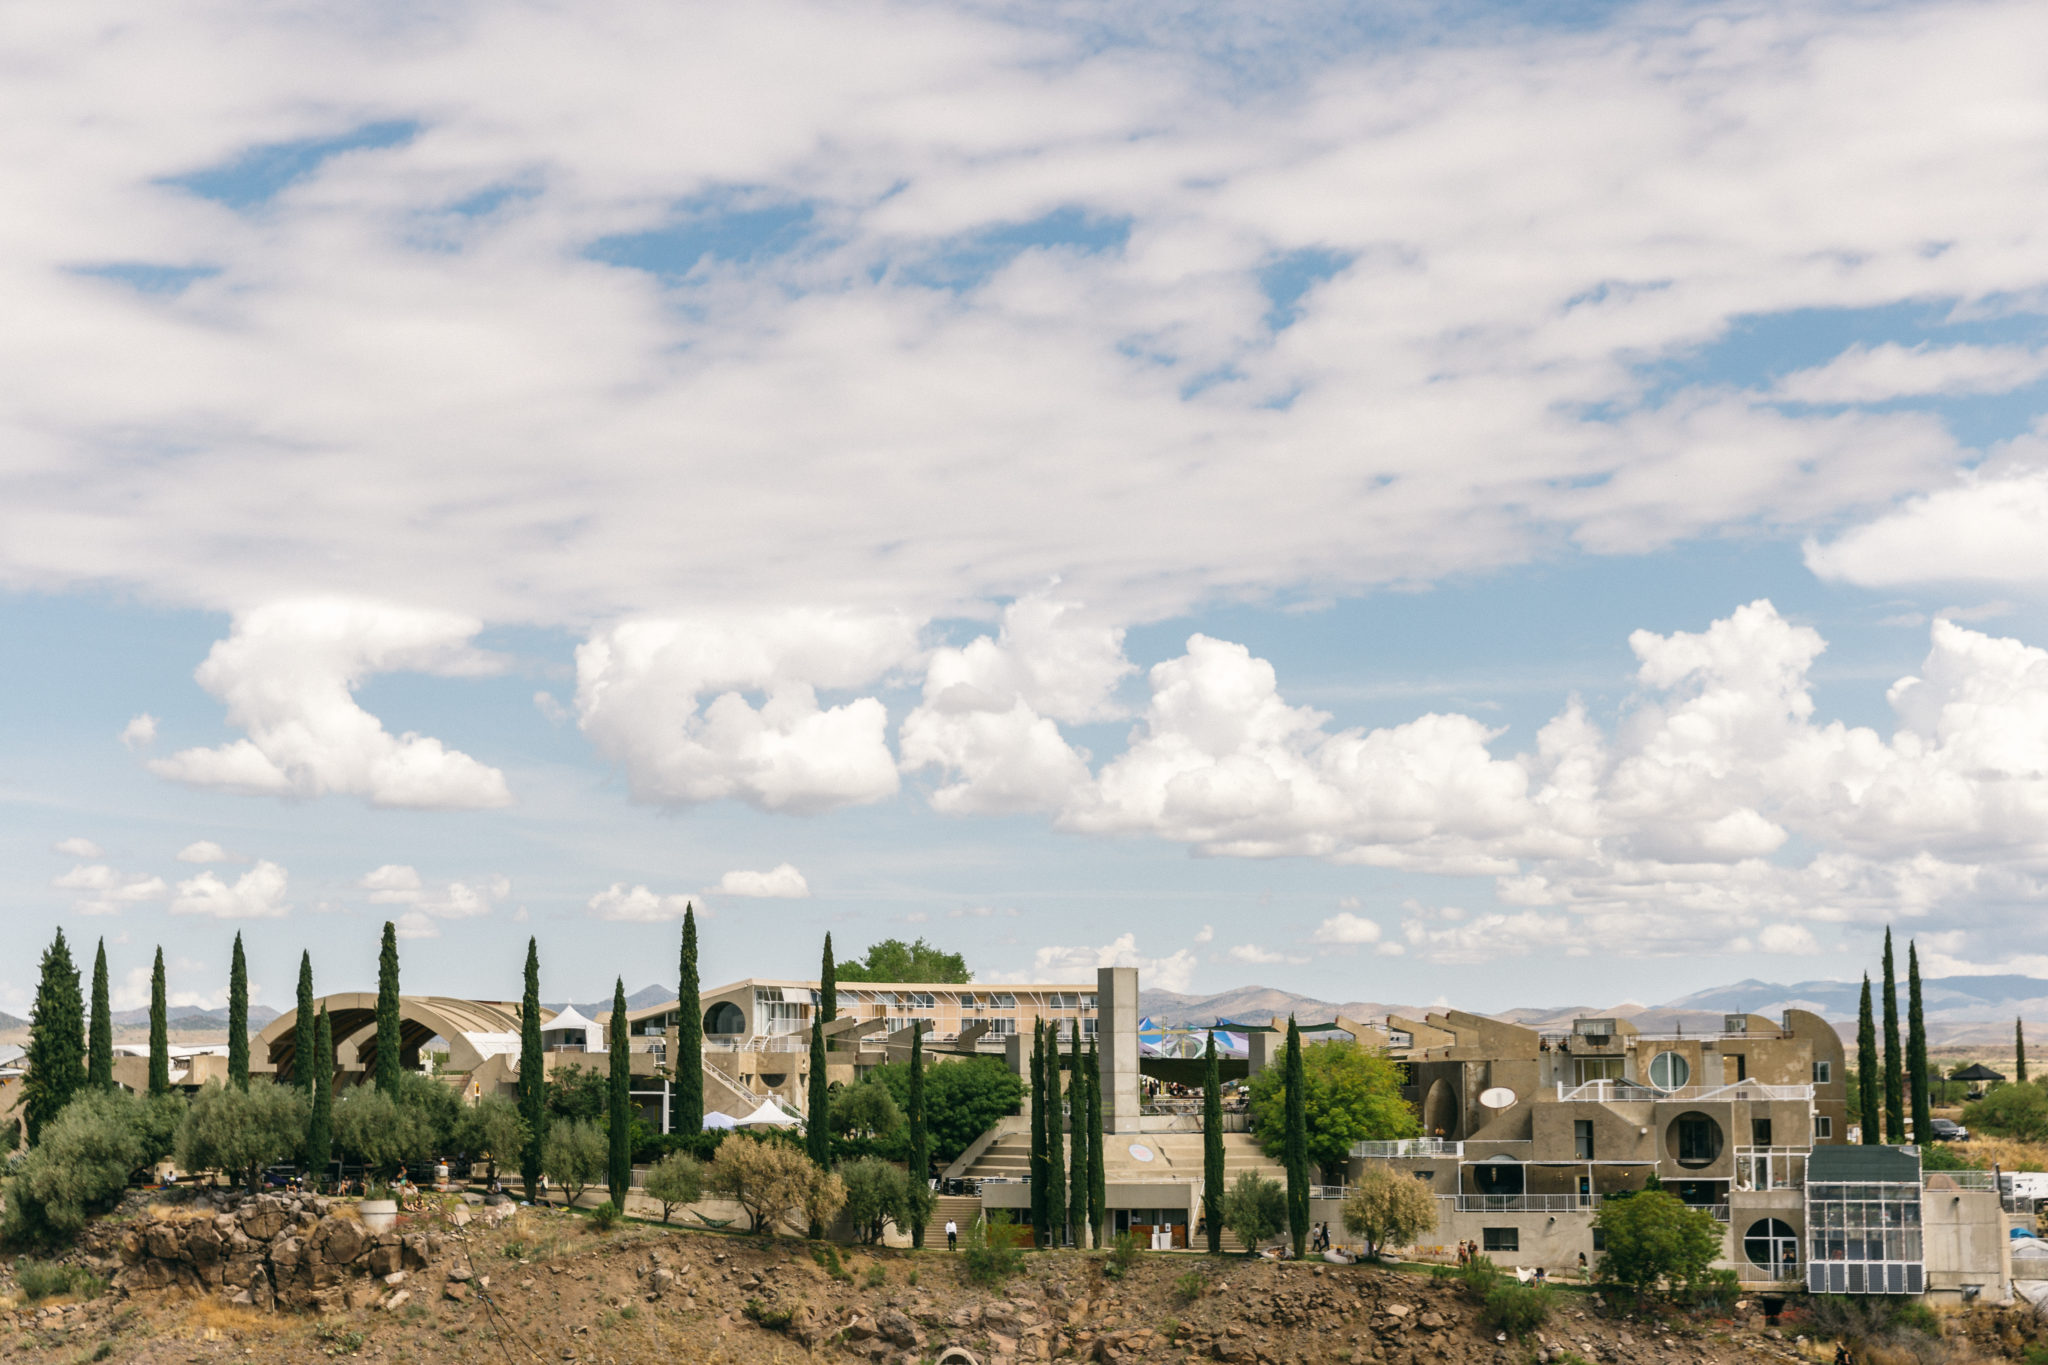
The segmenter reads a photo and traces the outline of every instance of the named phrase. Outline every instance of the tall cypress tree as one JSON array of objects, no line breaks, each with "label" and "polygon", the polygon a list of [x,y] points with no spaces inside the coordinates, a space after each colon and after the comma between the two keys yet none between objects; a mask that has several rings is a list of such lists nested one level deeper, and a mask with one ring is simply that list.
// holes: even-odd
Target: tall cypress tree
[{"label": "tall cypress tree", "polygon": [[249,1082],[249,1051],[247,970],[241,935],[238,931],[233,945],[228,993],[228,1083],[246,1092]]},{"label": "tall cypress tree", "polygon": [[1885,935],[1883,957],[1883,992],[1882,1009],[1884,1052],[1884,1071],[1883,1088],[1885,1141],[1889,1144],[1900,1144],[1906,1140],[1903,1089],[1904,1060],[1899,1027],[1892,935],[1888,926]]},{"label": "tall cypress tree", "polygon": [[622,977],[616,980],[613,1008],[609,1024],[609,1050],[608,1179],[611,1201],[620,1211],[624,1211],[630,1186],[632,1148],[630,1083],[631,1061],[626,999]]},{"label": "tall cypress tree", "polygon": [[1220,1063],[1214,1030],[1208,1031],[1205,1054],[1204,1097],[1204,1170],[1203,1215],[1206,1225],[1209,1255],[1221,1255],[1222,1207],[1225,1190],[1225,1168]]},{"label": "tall cypress tree", "polygon": [[1911,1079],[1911,1102],[1912,1130],[1915,1142],[1930,1142],[1932,1129],[1931,1098],[1929,1094],[1927,1043],[1923,1017],[1921,985],[1917,962],[1917,945],[1909,940],[1908,999],[1908,1028],[1906,1063]]},{"label": "tall cypress tree", "polygon": [[1090,1190],[1089,1195],[1090,1218],[1094,1228],[1094,1244],[1099,1248],[1106,1245],[1109,1216],[1106,1200],[1106,1182],[1099,1038],[1090,1039],[1088,1070],[1088,1125]]},{"label": "tall cypress tree", "polygon": [[149,1032],[149,1059],[148,1085],[150,1095],[167,1094],[170,1088],[169,1070],[166,977],[161,946],[156,949],[152,975]]},{"label": "tall cypress tree", "polygon": [[299,971],[294,1029],[294,1051],[293,1082],[311,1096],[315,1087],[311,1068],[300,1066],[297,1059],[311,1041],[314,1016],[314,985],[309,952],[302,950],[302,959]]},{"label": "tall cypress tree", "polygon": [[1046,1147],[1046,1093],[1044,1063],[1045,1041],[1043,1020],[1035,1021],[1031,1069],[1031,1143],[1029,1165],[1031,1186],[1029,1206],[1036,1248],[1043,1249],[1048,1239]]},{"label": "tall cypress tree", "polygon": [[1305,1108],[1305,1073],[1299,1030],[1294,1016],[1290,1015],[1286,1043],[1284,1080],[1285,1086],[1284,1162],[1286,1170],[1288,1224],[1296,1260],[1304,1258],[1310,1227],[1310,1181]]},{"label": "tall cypress tree", "polygon": [[1069,1056],[1068,1094],[1072,1133],[1067,1202],[1067,1219],[1076,1247],[1087,1246],[1089,1177],[1088,1162],[1090,1151],[1086,1134],[1087,1092],[1080,1026],[1077,1020]]},{"label": "tall cypress tree", "polygon": [[88,1056],[88,1083],[95,1088],[108,1092],[114,1088],[112,1023],[110,1007],[108,973],[104,942],[102,937],[98,943],[92,981],[90,1026]]},{"label": "tall cypress tree", "polygon": [[922,1022],[913,1021],[908,1096],[908,1117],[910,1149],[909,1173],[914,1203],[911,1231],[913,1249],[921,1249],[924,1243],[929,1203],[930,1151],[924,1094],[924,1068],[921,1038]]},{"label": "tall cypress tree", "polygon": [[2025,1083],[2027,1079],[2026,1054],[2022,1019],[2016,1018],[2015,1031],[2016,1065],[2016,1075],[2018,1083]]},{"label": "tall cypress tree", "polygon": [[1862,1143],[1867,1145],[1881,1144],[1879,1060],[1870,980],[1867,972],[1863,975],[1860,998],[1857,1041],[1858,1092],[1857,1104]]},{"label": "tall cypress tree", "polygon": [[820,1004],[824,1021],[829,1024],[838,1018],[836,981],[836,966],[831,935],[828,930],[824,941],[820,988]]},{"label": "tall cypress tree", "polygon": [[39,1139],[41,1130],[86,1084],[84,1049],[84,1008],[78,972],[60,926],[50,947],[42,954],[38,986],[30,1018],[30,1033],[25,1055],[26,1069],[22,1107],[27,1140],[32,1147]]},{"label": "tall cypress tree", "polygon": [[375,1080],[378,1089],[396,1100],[402,1072],[400,1049],[401,1023],[399,965],[394,923],[387,921],[384,927],[378,967],[378,996],[375,1018],[377,1049]]},{"label": "tall cypress tree", "polygon": [[331,1021],[323,1006],[313,1017],[309,1028],[302,1023],[295,1031],[294,1075],[303,1075],[311,1095],[306,1144],[306,1164],[316,1180],[323,1181],[332,1156],[332,1109],[333,1049]]},{"label": "tall cypress tree", "polygon": [[679,1132],[694,1135],[702,1132],[704,1113],[703,1063],[702,1054],[703,1023],[700,994],[697,935],[693,905],[686,905],[679,966],[678,1046],[673,1065],[672,1127]]},{"label": "tall cypress tree", "polygon": [[545,1070],[539,996],[539,972],[536,940],[530,937],[521,1010],[521,1045],[518,1078],[518,1105],[525,1127],[525,1140],[521,1155],[521,1176],[528,1202],[536,1199],[546,1133]]},{"label": "tall cypress tree", "polygon": [[1047,1086],[1047,1212],[1050,1249],[1057,1249],[1065,1245],[1067,1209],[1064,1102],[1060,1050],[1056,1023],[1049,1023],[1047,1030],[1046,1080]]},{"label": "tall cypress tree", "polygon": [[810,1042],[809,1075],[806,1127],[806,1148],[811,1160],[823,1169],[830,1164],[829,1102],[826,1076],[826,1054],[823,1029],[824,1014],[820,1011],[814,1014]]}]

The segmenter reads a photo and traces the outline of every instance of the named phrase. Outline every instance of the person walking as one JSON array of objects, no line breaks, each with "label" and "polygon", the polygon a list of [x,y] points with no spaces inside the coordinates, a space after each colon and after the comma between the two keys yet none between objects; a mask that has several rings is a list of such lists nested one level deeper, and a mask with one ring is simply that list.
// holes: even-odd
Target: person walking
[{"label": "person walking", "polygon": [[957,1249],[958,1228],[957,1221],[950,1217],[945,1224],[945,1232],[947,1239],[949,1252]]}]

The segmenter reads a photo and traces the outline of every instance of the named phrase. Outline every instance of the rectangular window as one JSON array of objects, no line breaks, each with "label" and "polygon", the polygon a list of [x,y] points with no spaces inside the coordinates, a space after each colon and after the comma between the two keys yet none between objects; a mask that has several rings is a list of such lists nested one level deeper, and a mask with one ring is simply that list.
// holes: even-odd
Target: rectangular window
[{"label": "rectangular window", "polygon": [[1012,993],[996,993],[990,997],[989,1003],[992,1008],[1007,1009],[1016,1009],[1016,996]]},{"label": "rectangular window", "polygon": [[1595,1158],[1594,1133],[1594,1123],[1590,1120],[1574,1120],[1575,1155],[1580,1159],[1591,1160]]},{"label": "rectangular window", "polygon": [[1723,1054],[1723,1083],[1731,1084],[1738,1083],[1746,1079],[1746,1054]]},{"label": "rectangular window", "polygon": [[1519,1248],[1519,1230],[1513,1226],[1502,1228],[1483,1228],[1482,1233],[1482,1249],[1486,1252],[1517,1252]]},{"label": "rectangular window", "polygon": [[1820,1115],[1814,1118],[1814,1133],[1817,1138],[1826,1139],[1832,1139],[1832,1116]]},{"label": "rectangular window", "polygon": [[1623,1078],[1624,1061],[1621,1057],[1608,1058],[1579,1058],[1574,1061],[1575,1084],[1580,1084],[1600,1080],[1619,1080]]},{"label": "rectangular window", "polygon": [[1718,1156],[1713,1120],[1702,1118],[1681,1118],[1678,1122],[1678,1157],[1681,1162],[1711,1162]]},{"label": "rectangular window", "polygon": [[987,1021],[989,1025],[988,1036],[1004,1036],[1016,1033],[1016,1022],[1014,1018],[1004,1017],[1000,1018],[992,1018]]},{"label": "rectangular window", "polygon": [[1817,1085],[1825,1085],[1831,1083],[1831,1061],[1817,1061],[1812,1064],[1812,1082]]},{"label": "rectangular window", "polygon": [[1752,1145],[1758,1147],[1772,1147],[1772,1121],[1768,1118],[1752,1118]]},{"label": "rectangular window", "polygon": [[1592,1229],[1592,1249],[1597,1252],[1602,1252],[1606,1251],[1605,1240],[1605,1232],[1603,1228],[1596,1226]]}]

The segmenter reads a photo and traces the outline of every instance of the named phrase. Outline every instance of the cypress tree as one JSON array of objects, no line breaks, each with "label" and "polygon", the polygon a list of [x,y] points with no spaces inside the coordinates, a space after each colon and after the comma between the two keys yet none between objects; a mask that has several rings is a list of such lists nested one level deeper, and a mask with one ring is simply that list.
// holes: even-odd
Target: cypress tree
[{"label": "cypress tree", "polygon": [[908,1117],[910,1149],[909,1176],[917,1211],[912,1216],[911,1236],[913,1249],[923,1247],[928,1217],[921,1211],[927,1208],[925,1193],[929,1188],[930,1147],[926,1123],[921,1022],[914,1021],[912,1027],[911,1055],[908,1094]]},{"label": "cypress tree", "polygon": [[1031,1141],[1029,1165],[1031,1187],[1030,1198],[1030,1215],[1034,1231],[1035,1246],[1039,1249],[1045,1248],[1048,1235],[1046,1191],[1048,1187],[1046,1164],[1046,1092],[1044,1068],[1045,1038],[1043,1020],[1034,1022],[1033,1049],[1031,1059]]},{"label": "cypress tree", "polygon": [[820,1007],[823,1012],[824,1021],[829,1024],[838,1018],[836,987],[836,968],[831,935],[828,930],[824,942],[820,989]]},{"label": "cypress tree", "polygon": [[1212,1028],[1208,1033],[1205,1054],[1204,1103],[1204,1171],[1203,1216],[1206,1223],[1208,1250],[1212,1256],[1222,1254],[1222,1207],[1225,1190],[1225,1169],[1220,1064],[1214,1032]]},{"label": "cypress tree", "polygon": [[1090,1188],[1089,1193],[1090,1217],[1094,1227],[1094,1243],[1098,1249],[1106,1245],[1109,1216],[1106,1201],[1106,1180],[1099,1042],[1099,1038],[1090,1040],[1088,1071],[1088,1127]]},{"label": "cypress tree", "polygon": [[672,1127],[677,1131],[693,1135],[702,1133],[704,1104],[702,1045],[703,1025],[700,992],[697,937],[693,905],[686,905],[679,969],[678,1024],[678,1049],[673,1065]]},{"label": "cypress tree", "polygon": [[1307,1147],[1305,1103],[1305,1074],[1299,1030],[1294,1016],[1290,1015],[1286,1043],[1284,1081],[1285,1089],[1284,1161],[1286,1169],[1288,1223],[1295,1258],[1300,1261],[1305,1255],[1310,1226],[1310,1174]]},{"label": "cypress tree", "polygon": [[821,1010],[814,1014],[810,1043],[809,1076],[806,1129],[806,1148],[811,1160],[823,1169],[830,1164],[829,1100],[826,1078],[826,1054],[823,1029],[824,1017]]},{"label": "cypress tree", "polygon": [[1085,1247],[1087,1243],[1090,1178],[1088,1169],[1089,1147],[1086,1136],[1087,1093],[1080,1027],[1077,1019],[1069,1056],[1070,1068],[1068,1091],[1072,1129],[1067,1218],[1076,1247]]},{"label": "cypress tree", "polygon": [[97,947],[92,984],[88,1060],[88,1084],[103,1091],[114,1089],[112,1024],[110,1009],[108,972],[103,937]]},{"label": "cypress tree", "polygon": [[309,951],[302,951],[302,959],[299,971],[294,1030],[294,1083],[311,1095],[315,1087],[311,1069],[299,1066],[297,1058],[311,1041],[314,1016],[314,985]]},{"label": "cypress tree", "polygon": [[1885,935],[1883,958],[1883,992],[1882,1009],[1884,1052],[1884,1074],[1883,1089],[1885,1140],[1889,1145],[1905,1142],[1905,1115],[1903,1091],[1904,1059],[1899,1027],[1895,970],[1891,931],[1888,926]]},{"label": "cypress tree", "polygon": [[630,1068],[631,1060],[626,999],[622,977],[616,980],[613,1008],[609,1024],[609,1049],[608,1182],[612,1203],[623,1213],[630,1184],[632,1147],[631,1130]]},{"label": "cypress tree", "polygon": [[1931,1098],[1928,1092],[1928,1059],[1922,1007],[1921,985],[1917,962],[1917,945],[1909,940],[1907,1067],[1911,1077],[1912,1093],[1911,1110],[1914,1141],[1923,1143],[1931,1140],[1932,1123]]},{"label": "cypress tree", "polygon": [[27,1068],[22,1105],[26,1139],[32,1147],[38,1140],[42,1128],[76,1096],[86,1083],[84,1056],[84,1008],[78,972],[60,926],[50,947],[42,954],[37,992],[31,1012],[29,1041],[24,1056]]},{"label": "cypress tree", "polygon": [[228,1083],[246,1092],[249,1082],[248,992],[246,963],[241,935],[237,932],[232,951],[228,997]]},{"label": "cypress tree", "polygon": [[148,1083],[150,1095],[167,1094],[170,1088],[167,1025],[167,1001],[166,978],[161,946],[156,949],[152,976],[149,1033],[149,1062]]},{"label": "cypress tree", "polygon": [[1060,1051],[1056,1023],[1049,1023],[1047,1030],[1046,1080],[1047,1086],[1047,1212],[1050,1249],[1058,1249],[1065,1244],[1067,1210],[1064,1103]]},{"label": "cypress tree", "polygon": [[546,1133],[545,1070],[539,999],[539,972],[536,940],[530,937],[521,1010],[521,1046],[518,1077],[518,1105],[526,1129],[524,1146],[521,1155],[521,1178],[529,1202],[536,1199]]},{"label": "cypress tree", "polygon": [[1879,1098],[1879,1064],[1870,980],[1867,971],[1863,976],[1859,1009],[1857,1044],[1858,1090],[1857,1099],[1862,1144],[1877,1145],[1882,1140]]},{"label": "cypress tree", "polygon": [[377,1047],[375,1082],[379,1090],[396,1100],[402,1068],[400,1050],[402,1029],[400,1003],[399,966],[394,923],[387,921],[384,927],[378,967],[378,996],[375,1019]]},{"label": "cypress tree", "polygon": [[2016,1018],[2015,1033],[2016,1061],[2016,1074],[2018,1083],[2027,1082],[2026,1054],[2022,1019]]},{"label": "cypress tree", "polygon": [[323,1006],[313,1017],[310,1028],[301,1025],[295,1031],[294,1073],[302,1073],[312,1095],[306,1141],[306,1165],[316,1181],[323,1181],[332,1156],[332,1116],[333,1048],[330,1018]]}]

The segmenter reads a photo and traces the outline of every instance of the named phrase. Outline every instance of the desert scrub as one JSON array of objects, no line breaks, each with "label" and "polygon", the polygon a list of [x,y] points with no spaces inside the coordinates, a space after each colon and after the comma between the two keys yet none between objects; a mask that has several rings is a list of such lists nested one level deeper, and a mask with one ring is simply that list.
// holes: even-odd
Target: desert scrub
[{"label": "desert scrub", "polygon": [[1123,1279],[1136,1264],[1141,1254],[1137,1236],[1126,1231],[1115,1236],[1103,1268],[1104,1274],[1114,1279]]},{"label": "desert scrub", "polygon": [[14,1269],[15,1279],[25,1300],[32,1303],[56,1296],[71,1295],[81,1299],[97,1299],[106,1291],[105,1281],[81,1267],[24,1258],[17,1261]]},{"label": "desert scrub", "polygon": [[868,1270],[866,1276],[866,1284],[869,1289],[881,1288],[887,1284],[887,1275],[885,1269],[879,1265],[873,1265]]},{"label": "desert scrub", "polygon": [[592,1224],[599,1233],[609,1233],[620,1219],[621,1213],[619,1207],[609,1200],[592,1209],[589,1216]]},{"label": "desert scrub", "polygon": [[[1023,1254],[1017,1245],[1019,1230],[1006,1216],[998,1215],[981,1219],[972,1224],[963,1240],[962,1265],[964,1275],[972,1283],[994,1287],[1022,1269]],[[917,1272],[913,1270],[908,1279],[913,1286],[917,1281]]]},{"label": "desert scrub", "polygon": [[1481,1306],[1481,1319],[1490,1330],[1505,1332],[1516,1337],[1524,1337],[1547,1321],[1551,1308],[1551,1291],[1545,1286],[1522,1283],[1500,1276],[1486,1294]]},{"label": "desert scrub", "polygon": [[1177,1297],[1185,1303],[1194,1303],[1203,1297],[1208,1291],[1209,1281],[1200,1271],[1192,1270],[1182,1274],[1174,1280],[1173,1290]]},{"label": "desert scrub", "polygon": [[743,1309],[744,1315],[765,1329],[785,1332],[793,1320],[793,1310],[768,1308],[759,1299],[749,1299]]}]

